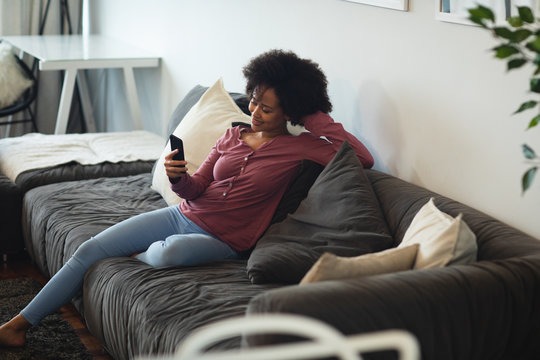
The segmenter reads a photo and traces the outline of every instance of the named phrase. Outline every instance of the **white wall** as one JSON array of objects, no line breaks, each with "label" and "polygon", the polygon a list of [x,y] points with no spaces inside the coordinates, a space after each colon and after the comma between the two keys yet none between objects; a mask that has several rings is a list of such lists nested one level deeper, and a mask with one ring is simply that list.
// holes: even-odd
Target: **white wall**
[{"label": "white wall", "polygon": [[[190,88],[199,83],[209,85],[222,76],[229,91],[243,91],[244,85],[241,69],[251,57],[272,48],[290,49],[319,63],[327,75],[334,108],[332,115],[366,144],[375,156],[377,168],[472,206],[540,238],[540,177],[527,195],[521,196],[520,177],[527,167],[522,158],[520,146],[525,141],[540,151],[540,130],[524,131],[531,114],[510,116],[520,103],[527,100],[528,71],[506,74],[504,62],[494,60],[488,50],[496,43],[480,28],[435,21],[436,0],[411,0],[410,12],[402,12],[336,0],[92,0],[92,32],[124,40],[156,53],[163,58],[161,70],[138,70],[137,75],[146,128],[163,134],[169,114]],[[118,120],[123,110],[122,101],[118,101],[117,90],[121,85],[121,75],[113,71],[101,77],[102,89],[109,89],[109,100],[101,113],[108,129],[121,130],[130,126]]]}]

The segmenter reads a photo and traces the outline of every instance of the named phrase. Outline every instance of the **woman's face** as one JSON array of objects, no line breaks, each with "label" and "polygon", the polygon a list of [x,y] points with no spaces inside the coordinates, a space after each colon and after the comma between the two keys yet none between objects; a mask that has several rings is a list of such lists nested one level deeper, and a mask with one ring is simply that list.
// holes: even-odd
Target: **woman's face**
[{"label": "woman's face", "polygon": [[277,136],[287,132],[287,124],[286,126],[287,117],[283,112],[278,99],[273,88],[258,87],[254,92],[248,108],[252,114],[251,120],[253,132],[262,132],[268,136]]}]

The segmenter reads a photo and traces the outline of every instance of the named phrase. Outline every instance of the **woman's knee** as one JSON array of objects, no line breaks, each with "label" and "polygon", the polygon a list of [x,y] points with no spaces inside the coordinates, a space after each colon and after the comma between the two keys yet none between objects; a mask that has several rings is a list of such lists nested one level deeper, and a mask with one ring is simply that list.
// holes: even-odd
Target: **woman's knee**
[{"label": "woman's knee", "polygon": [[193,255],[193,249],[190,249],[188,245],[181,240],[171,241],[168,238],[167,241],[157,241],[151,244],[148,249],[144,253],[137,256],[138,259],[143,261],[154,267],[176,266],[183,265],[192,265],[190,259]]},{"label": "woman's knee", "polygon": [[72,258],[76,259],[82,262],[89,262],[93,263],[103,258],[107,257],[107,255],[100,245],[98,241],[97,241],[92,237],[79,246],[73,255]]},{"label": "woman's knee", "polygon": [[184,265],[186,266],[199,264],[205,262],[230,258],[234,251],[219,240],[205,234],[193,233],[195,234],[186,234],[169,236],[165,241],[159,241],[152,244],[145,253],[139,255],[137,258],[155,267],[174,266]]}]

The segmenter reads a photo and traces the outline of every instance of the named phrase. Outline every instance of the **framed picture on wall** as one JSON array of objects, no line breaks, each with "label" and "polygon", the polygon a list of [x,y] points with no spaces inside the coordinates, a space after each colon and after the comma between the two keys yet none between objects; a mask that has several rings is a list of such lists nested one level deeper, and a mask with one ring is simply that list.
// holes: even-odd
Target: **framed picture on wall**
[{"label": "framed picture on wall", "polygon": [[408,0],[345,0],[351,2],[352,2],[369,5],[387,8],[404,11],[408,11]]},{"label": "framed picture on wall", "polygon": [[493,10],[498,21],[503,21],[508,18],[517,14],[517,6],[527,6],[531,8],[538,14],[540,0],[436,0],[438,5],[436,18],[441,21],[470,25],[476,25],[468,20],[468,9],[481,5],[485,6]]}]

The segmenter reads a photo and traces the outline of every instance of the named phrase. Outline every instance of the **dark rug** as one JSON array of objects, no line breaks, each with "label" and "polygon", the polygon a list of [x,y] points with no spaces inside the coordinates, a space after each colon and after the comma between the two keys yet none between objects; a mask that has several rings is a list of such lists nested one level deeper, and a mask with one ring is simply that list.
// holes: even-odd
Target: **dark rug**
[{"label": "dark rug", "polygon": [[[13,349],[0,347],[0,360],[18,360],[27,359],[52,360],[75,359],[87,359],[91,360],[92,356],[88,353],[84,346],[80,341],[74,330],[68,322],[62,319],[59,312],[46,317],[40,324],[31,328],[27,334],[27,341],[25,347]],[[41,285],[35,280],[28,278],[22,278],[10,280],[0,280],[0,323],[5,323],[20,311],[35,295],[41,289]]]}]

